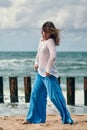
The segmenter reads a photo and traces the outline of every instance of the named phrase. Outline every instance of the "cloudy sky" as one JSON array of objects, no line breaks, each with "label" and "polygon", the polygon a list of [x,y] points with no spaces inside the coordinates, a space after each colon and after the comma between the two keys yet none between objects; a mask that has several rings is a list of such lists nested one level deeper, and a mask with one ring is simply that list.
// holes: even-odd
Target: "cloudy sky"
[{"label": "cloudy sky", "polygon": [[38,43],[41,36],[41,28],[42,24],[46,21],[53,21],[56,27],[61,29],[61,43],[59,47],[57,47],[57,50],[60,51],[87,51],[87,0],[0,0],[0,51],[36,51],[37,49]]}]

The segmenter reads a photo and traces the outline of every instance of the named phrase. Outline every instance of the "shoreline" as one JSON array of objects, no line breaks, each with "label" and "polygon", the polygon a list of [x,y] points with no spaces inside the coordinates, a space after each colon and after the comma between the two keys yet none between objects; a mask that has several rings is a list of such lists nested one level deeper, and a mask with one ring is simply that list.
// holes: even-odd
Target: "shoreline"
[{"label": "shoreline", "polygon": [[62,130],[78,130],[76,129],[81,130],[86,130],[87,128],[87,115],[81,114],[83,115],[71,115],[72,119],[73,119],[74,123],[73,125],[67,124],[62,124],[62,122],[59,115],[51,114],[47,114],[47,118],[46,123],[36,124],[29,124],[23,125],[22,123],[24,119],[25,121],[25,117],[24,115],[22,116],[0,116],[0,130],[11,130],[9,129],[14,130],[25,130],[23,129],[27,130],[31,129],[29,130],[42,130],[46,129],[44,130],[50,130],[48,129],[53,130],[59,130],[57,129]]},{"label": "shoreline", "polygon": [[[23,116],[21,115],[26,115],[28,111],[29,107],[29,103],[2,103],[4,104],[0,104],[0,116],[21,116],[19,115]],[[86,115],[87,113],[87,106],[76,105],[72,106],[71,105],[67,105],[67,107],[71,115]],[[46,111],[47,115],[50,114],[58,115],[59,113],[59,112],[56,108],[52,103],[50,100],[48,100],[47,105]]]}]

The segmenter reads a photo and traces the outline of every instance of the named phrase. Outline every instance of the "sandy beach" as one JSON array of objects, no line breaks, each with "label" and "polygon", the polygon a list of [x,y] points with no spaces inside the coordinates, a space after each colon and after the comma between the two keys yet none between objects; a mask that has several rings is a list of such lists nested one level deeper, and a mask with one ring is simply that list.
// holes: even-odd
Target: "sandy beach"
[{"label": "sandy beach", "polygon": [[49,114],[48,116],[47,114],[47,119],[46,123],[42,124],[29,124],[23,125],[22,123],[24,119],[25,121],[25,116],[0,116],[0,130],[59,130],[57,129],[62,130],[87,130],[87,115],[72,115],[73,121],[74,119],[74,123],[73,125],[67,124],[62,124],[62,122],[59,116],[60,115],[53,115]]}]

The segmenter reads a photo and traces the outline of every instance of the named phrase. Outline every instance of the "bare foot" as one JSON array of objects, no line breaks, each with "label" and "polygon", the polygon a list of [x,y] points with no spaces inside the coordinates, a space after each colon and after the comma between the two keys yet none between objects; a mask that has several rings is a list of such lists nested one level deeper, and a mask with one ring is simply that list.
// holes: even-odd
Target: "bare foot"
[{"label": "bare foot", "polygon": [[31,124],[31,123],[27,121],[23,121],[25,122],[22,122],[22,124]]},{"label": "bare foot", "polygon": [[61,117],[59,117],[58,120],[59,122],[61,119]]}]

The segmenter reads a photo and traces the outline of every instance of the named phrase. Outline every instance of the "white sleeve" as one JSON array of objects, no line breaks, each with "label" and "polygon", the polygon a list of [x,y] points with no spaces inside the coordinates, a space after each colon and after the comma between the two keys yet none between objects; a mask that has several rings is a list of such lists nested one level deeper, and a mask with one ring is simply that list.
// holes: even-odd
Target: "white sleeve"
[{"label": "white sleeve", "polygon": [[[35,64],[39,65],[39,54],[40,42],[39,43],[39,44],[36,56],[35,60]],[[40,40],[41,42],[41,39]]]},{"label": "white sleeve", "polygon": [[45,70],[47,70],[45,71],[50,73],[50,69],[53,65],[55,61],[56,57],[56,47],[55,43],[53,39],[49,39],[47,45],[47,46],[49,50],[50,56]]},{"label": "white sleeve", "polygon": [[35,64],[37,64],[38,66],[39,62],[39,52],[37,52],[35,60]]}]

